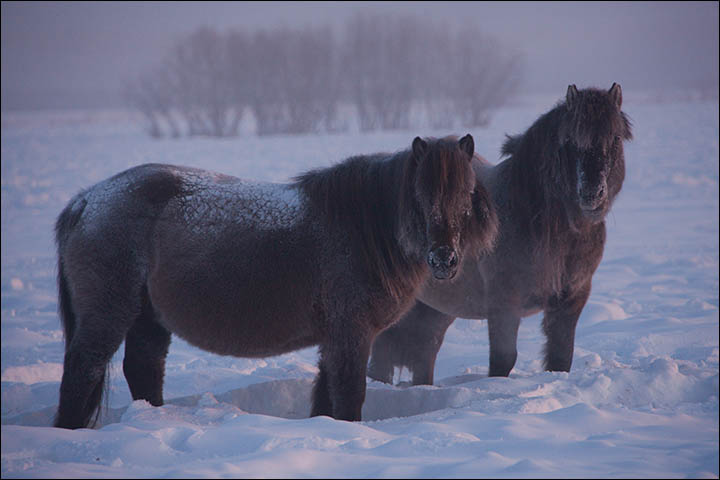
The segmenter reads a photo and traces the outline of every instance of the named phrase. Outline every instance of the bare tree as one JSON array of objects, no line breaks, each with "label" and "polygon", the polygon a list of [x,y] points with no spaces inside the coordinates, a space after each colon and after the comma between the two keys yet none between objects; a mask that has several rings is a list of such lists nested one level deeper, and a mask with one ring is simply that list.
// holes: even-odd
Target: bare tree
[{"label": "bare tree", "polygon": [[456,109],[452,101],[454,79],[452,77],[453,73],[450,67],[456,54],[453,50],[452,33],[445,24],[434,24],[426,27],[420,40],[423,56],[417,76],[419,80],[419,86],[418,99],[424,108],[427,124],[433,129],[451,129],[457,121]]},{"label": "bare tree", "polygon": [[465,126],[486,126],[493,111],[506,102],[519,83],[521,59],[508,53],[491,39],[482,35],[477,27],[467,27],[456,32],[446,24],[436,24],[416,17],[386,16],[375,14],[359,14],[349,19],[343,58],[344,79],[349,86],[349,96],[357,108],[361,130],[408,128],[410,121],[411,106],[415,101],[424,105],[430,125],[436,128],[452,126],[457,119]]},{"label": "bare tree", "polygon": [[188,126],[188,135],[206,135],[221,137],[230,134],[234,108],[233,95],[230,79],[227,42],[220,34],[210,28],[201,28],[177,44],[172,50],[168,64],[172,78],[171,83],[178,106]]},{"label": "bare tree", "polygon": [[226,39],[228,52],[227,53],[227,66],[229,87],[233,109],[233,114],[228,129],[228,134],[234,136],[238,134],[239,127],[245,108],[250,106],[252,94],[252,88],[250,71],[252,70],[251,56],[252,40],[248,35],[240,31],[235,30],[228,33]]},{"label": "bare tree", "polygon": [[451,65],[450,94],[456,113],[464,126],[487,126],[493,111],[504,104],[519,85],[521,61],[520,56],[508,54],[492,39],[481,34],[477,28],[467,27],[459,32],[453,41],[453,52]]},{"label": "bare tree", "polygon": [[154,138],[162,138],[164,135],[159,122],[158,113],[154,107],[154,103],[151,97],[151,93],[147,87],[147,83],[141,78],[135,80],[131,80],[126,83],[123,88],[123,97],[131,106],[140,112],[145,122],[145,129],[150,136]]},{"label": "bare tree", "polygon": [[417,21],[411,17],[382,16],[378,14],[364,14],[360,13],[350,19],[347,26],[342,68],[345,73],[344,80],[349,84],[349,94],[358,111],[360,126],[362,130],[406,128],[409,126],[409,115],[411,103],[417,91],[415,76],[419,59],[415,47],[420,27]]},{"label": "bare tree", "polygon": [[282,96],[287,106],[288,120],[287,132],[294,133],[316,132],[324,123],[326,127],[331,124],[335,114],[338,92],[338,84],[334,59],[336,49],[333,40],[332,31],[328,28],[287,32],[287,51],[284,56],[286,70],[284,77],[285,81],[282,87]]},{"label": "bare tree", "polygon": [[172,84],[171,73],[166,65],[162,64],[159,69],[150,74],[149,83],[149,88],[153,93],[155,100],[155,106],[160,116],[167,124],[169,128],[171,137],[176,138],[181,135],[181,130],[176,115],[176,99],[171,88],[167,88]]},{"label": "bare tree", "polygon": [[253,39],[250,55],[252,67],[248,73],[252,92],[252,108],[256,118],[258,134],[287,133],[302,133],[318,131],[322,127],[332,125],[339,93],[334,39],[330,28],[294,30],[286,29],[257,33]]},{"label": "bare tree", "polygon": [[139,110],[146,120],[148,133],[156,139],[166,135],[161,125],[166,124],[171,137],[180,137],[180,127],[173,111],[174,101],[172,90],[168,88],[170,81],[169,71],[162,67],[139,76],[136,80],[127,83],[124,89],[124,96],[129,103]]},{"label": "bare tree", "polygon": [[285,65],[287,64],[285,43],[287,36],[286,30],[271,32],[259,31],[253,38],[250,56],[252,68],[248,72],[251,87],[251,107],[255,116],[258,136],[283,132],[287,121],[287,113],[281,93],[286,80],[287,72]]}]

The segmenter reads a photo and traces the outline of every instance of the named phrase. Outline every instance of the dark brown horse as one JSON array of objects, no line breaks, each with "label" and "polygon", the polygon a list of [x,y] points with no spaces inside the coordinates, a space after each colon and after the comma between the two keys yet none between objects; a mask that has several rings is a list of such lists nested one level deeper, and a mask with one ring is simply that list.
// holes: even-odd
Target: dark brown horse
[{"label": "dark brown horse", "polygon": [[479,252],[491,246],[497,223],[486,191],[478,185],[470,163],[475,149],[473,139],[469,136],[439,140],[415,138],[410,149],[398,153],[354,157],[332,167],[307,173],[288,184],[257,183],[193,168],[154,164],[135,167],[106,180],[75,196],[57,219],[56,230],[60,312],[67,340],[56,427],[81,428],[97,419],[108,362],[125,340],[124,371],[133,399],[143,399],[162,406],[164,367],[172,332],[201,348],[224,356],[265,357],[319,344],[319,371],[313,391],[312,415],[328,415],[338,419],[359,420],[364,399],[367,362],[373,338],[407,311],[430,272],[439,281],[454,277],[464,251]]},{"label": "dark brown horse", "polygon": [[391,383],[395,366],[405,366],[413,370],[413,384],[432,384],[434,363],[446,330],[456,317],[488,320],[490,349],[489,376],[507,376],[515,364],[517,335],[521,317],[544,311],[543,328],[546,338],[544,367],[551,371],[570,371],[572,361],[576,324],[590,293],[592,277],[601,260],[606,236],[604,220],[622,186],[625,174],[623,142],[632,138],[630,122],[621,110],[622,94],[619,84],[615,84],[607,91],[590,88],[579,91],[573,84],[568,88],[566,99],[541,117],[522,135],[509,137],[501,152],[508,158],[495,167],[477,157],[473,164],[478,180],[491,192],[500,224],[495,250],[490,255],[475,259],[468,258],[461,275],[443,284],[431,280],[420,293],[416,304],[401,321],[378,336],[373,348],[369,376]]}]

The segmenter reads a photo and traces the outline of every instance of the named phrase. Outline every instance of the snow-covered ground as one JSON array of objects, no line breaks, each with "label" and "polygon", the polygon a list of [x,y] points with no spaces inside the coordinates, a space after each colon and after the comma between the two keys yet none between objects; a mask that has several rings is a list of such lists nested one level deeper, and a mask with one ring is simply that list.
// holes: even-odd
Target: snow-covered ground
[{"label": "snow-covered ground", "polygon": [[[283,181],[309,168],[326,166],[353,154],[402,149],[416,136],[466,132],[407,131],[366,134],[355,133],[257,138],[152,140],[122,114],[2,114],[2,477],[685,477],[718,478],[718,101],[653,103],[635,101],[626,92],[624,108],[633,121],[636,140],[626,146],[627,181],[608,219],[608,239],[604,259],[595,276],[592,295],[579,321],[572,373],[544,373],[539,359],[543,341],[539,315],[524,320],[520,331],[518,363],[509,378],[487,378],[488,356],[487,327],[484,321],[457,320],[448,332],[436,364],[436,386],[394,387],[370,381],[362,422],[350,423],[324,417],[307,418],[317,351],[313,348],[267,359],[244,359],[211,355],[174,337],[167,363],[164,408],[132,401],[121,370],[122,348],[113,360],[108,412],[100,429],[69,431],[49,427],[57,404],[64,345],[56,309],[55,262],[51,233],[55,217],[75,192],[127,167],[147,162],[185,164],[258,180]],[[553,105],[552,101],[500,110],[488,129],[471,130],[479,152],[496,162],[504,133],[518,133]]]}]

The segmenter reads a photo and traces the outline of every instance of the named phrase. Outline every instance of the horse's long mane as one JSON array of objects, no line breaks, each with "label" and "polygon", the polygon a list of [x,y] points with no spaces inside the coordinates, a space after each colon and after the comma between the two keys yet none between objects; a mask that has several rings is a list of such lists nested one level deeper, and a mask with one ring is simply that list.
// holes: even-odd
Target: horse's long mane
[{"label": "horse's long mane", "polygon": [[[564,106],[559,105],[536,120],[530,128],[522,134],[513,136],[508,136],[501,150],[503,155],[511,157],[510,164],[510,189],[516,194],[513,198],[514,203],[526,203],[531,210],[546,210],[548,205],[562,199],[566,196],[569,183],[568,172],[563,166],[560,156],[559,130],[562,119]],[[556,214],[565,214],[557,210]]]},{"label": "horse's long mane", "polygon": [[[547,268],[556,272],[550,275],[554,287],[560,284],[559,276],[564,267],[553,252],[553,245],[562,246],[563,237],[570,233],[577,233],[581,227],[575,199],[575,165],[563,146],[568,143],[580,148],[589,148],[594,142],[609,146],[618,145],[613,153],[618,169],[622,169],[622,174],[608,177],[611,202],[619,191],[624,177],[624,159],[621,141],[632,139],[630,120],[612,102],[607,91],[591,88],[580,91],[572,107],[564,100],[539,118],[522,134],[507,137],[502,147],[502,156],[508,157],[509,168],[508,185],[509,202],[516,216],[514,221],[529,237],[534,248],[536,259]],[[547,256],[544,260],[536,256]]]},{"label": "horse's long mane", "polygon": [[317,210],[321,212],[329,224],[340,226],[348,231],[348,240],[354,250],[360,251],[366,273],[380,282],[384,289],[397,298],[401,293],[403,284],[419,282],[423,270],[410,267],[409,259],[398,244],[397,237],[401,215],[413,215],[405,209],[409,208],[407,196],[411,194],[415,165],[409,150],[391,154],[380,154],[352,157],[332,167],[310,171],[295,178],[296,183]]}]

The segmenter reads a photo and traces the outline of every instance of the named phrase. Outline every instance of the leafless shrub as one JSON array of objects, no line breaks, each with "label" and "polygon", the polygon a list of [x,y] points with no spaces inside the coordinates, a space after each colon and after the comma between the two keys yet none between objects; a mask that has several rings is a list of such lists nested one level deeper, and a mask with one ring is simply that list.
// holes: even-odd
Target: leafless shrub
[{"label": "leafless shrub", "polygon": [[336,117],[340,101],[354,105],[360,130],[413,128],[412,107],[421,106],[425,112],[425,123],[434,128],[452,128],[458,123],[468,127],[486,126],[494,110],[505,103],[514,92],[520,80],[521,58],[508,53],[473,26],[460,29],[416,17],[359,13],[349,19],[343,30],[344,37],[338,41],[330,28],[280,29],[249,34],[235,29],[224,34],[209,28],[202,28],[179,40],[159,67],[128,83],[125,94],[129,102],[141,112],[151,137],[179,136],[184,125],[186,135],[237,136],[243,113],[248,109],[254,115],[257,134],[300,133],[338,130],[348,123]]},{"label": "leafless shrub", "polygon": [[449,69],[452,73],[448,77],[449,87],[448,92],[456,114],[465,127],[487,126],[493,111],[504,104],[515,91],[519,83],[521,60],[519,56],[507,54],[494,40],[481,34],[477,28],[465,28],[456,35],[452,43],[453,54],[449,58]]},{"label": "leafless shrub", "polygon": [[378,14],[357,14],[348,23],[343,55],[342,54],[344,78],[348,86],[349,99],[356,105],[361,130],[408,128],[411,103],[418,90],[416,79],[418,64],[418,50],[412,42],[417,39],[418,22],[412,17],[382,16]]},{"label": "leafless shrub", "polygon": [[214,30],[207,28],[201,28],[180,42],[173,48],[168,63],[174,95],[179,109],[186,121],[189,135],[206,135],[218,137],[228,136],[231,132],[229,127],[233,121],[235,106],[233,100],[233,90],[230,79],[229,49],[225,38]]}]

